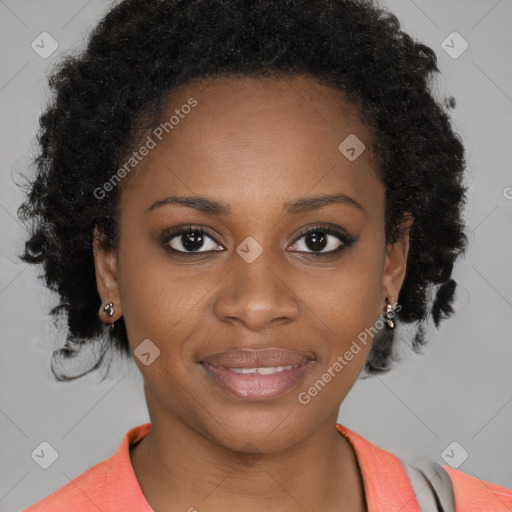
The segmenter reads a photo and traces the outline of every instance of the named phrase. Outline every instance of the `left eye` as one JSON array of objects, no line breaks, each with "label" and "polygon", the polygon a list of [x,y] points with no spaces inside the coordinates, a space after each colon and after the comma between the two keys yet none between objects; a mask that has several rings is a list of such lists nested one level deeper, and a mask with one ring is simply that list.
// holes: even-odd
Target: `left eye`
[{"label": "left eye", "polygon": [[293,243],[292,248],[298,252],[304,252],[317,255],[333,254],[349,246],[353,243],[353,239],[341,232],[329,226],[323,227],[317,227],[308,228],[298,236],[295,242]]}]

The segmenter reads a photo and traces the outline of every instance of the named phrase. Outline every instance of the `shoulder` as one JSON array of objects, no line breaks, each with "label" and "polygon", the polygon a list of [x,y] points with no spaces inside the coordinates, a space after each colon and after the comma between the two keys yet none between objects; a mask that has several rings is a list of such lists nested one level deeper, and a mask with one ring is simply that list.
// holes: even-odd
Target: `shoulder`
[{"label": "shoulder", "polygon": [[38,512],[43,511],[62,512],[72,510],[79,510],[85,512],[93,510],[97,512],[98,508],[94,504],[94,496],[104,487],[108,477],[112,472],[115,455],[111,457],[98,463],[51,494],[23,511],[24,512]]},{"label": "shoulder", "polygon": [[110,457],[96,464],[48,496],[27,508],[22,512],[68,512],[72,510],[80,510],[80,512],[91,512],[121,510],[127,511],[136,510],[144,512],[148,507],[132,468],[129,455],[129,445],[139,440],[149,432],[151,424],[147,423],[133,428],[126,433],[117,451]]},{"label": "shoulder", "polygon": [[[336,429],[350,441],[356,452],[364,480],[367,498],[370,510],[391,510],[394,506],[397,510],[417,512],[419,509],[413,489],[401,460],[393,454],[373,444],[357,433],[338,423]],[[448,466],[442,465],[453,483],[456,508],[456,512],[512,512],[512,490],[474,477]]]},{"label": "shoulder", "polygon": [[479,512],[477,511],[510,512],[512,509],[512,490],[506,488],[480,479],[469,475],[459,470],[454,469],[448,466],[442,465],[450,477],[453,485],[457,512]]}]

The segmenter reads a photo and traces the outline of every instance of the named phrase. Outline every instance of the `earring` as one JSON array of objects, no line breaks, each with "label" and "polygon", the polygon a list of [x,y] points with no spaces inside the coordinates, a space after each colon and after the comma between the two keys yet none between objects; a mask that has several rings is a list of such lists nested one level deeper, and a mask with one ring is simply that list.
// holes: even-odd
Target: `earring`
[{"label": "earring", "polygon": [[[113,302],[108,302],[102,309],[108,313],[109,317],[112,317],[114,312],[114,306]],[[110,330],[111,332],[115,329],[114,328],[115,321],[110,324]]]},{"label": "earring", "polygon": [[114,305],[112,302],[108,302],[103,308],[104,311],[107,311],[110,317],[113,316],[114,309]]},{"label": "earring", "polygon": [[393,319],[394,315],[394,309],[392,304],[387,304],[385,313],[384,314],[384,318],[387,326],[392,330],[395,326]]}]

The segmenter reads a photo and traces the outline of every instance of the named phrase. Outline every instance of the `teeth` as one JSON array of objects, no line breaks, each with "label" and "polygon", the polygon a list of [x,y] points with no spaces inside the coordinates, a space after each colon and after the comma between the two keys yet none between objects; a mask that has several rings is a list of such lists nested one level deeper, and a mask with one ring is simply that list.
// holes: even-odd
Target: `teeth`
[{"label": "teeth", "polygon": [[279,371],[283,371],[284,367],[260,367],[262,368],[258,368],[257,370],[260,375],[269,375],[277,373]]},{"label": "teeth", "polygon": [[269,367],[249,368],[228,368],[233,372],[241,374],[250,374],[269,375],[273,374],[287,370],[290,370],[296,367],[290,365],[288,366]]}]

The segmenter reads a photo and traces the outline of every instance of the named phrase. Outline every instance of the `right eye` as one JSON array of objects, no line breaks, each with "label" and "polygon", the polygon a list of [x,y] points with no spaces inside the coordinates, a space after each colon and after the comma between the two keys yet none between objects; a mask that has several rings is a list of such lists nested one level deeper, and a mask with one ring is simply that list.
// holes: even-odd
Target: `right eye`
[{"label": "right eye", "polygon": [[[222,246],[218,244],[208,232],[197,226],[189,225],[179,227],[166,233],[162,236],[161,243],[173,251],[186,254],[190,254],[205,253],[225,250]],[[205,248],[206,245],[206,250],[200,250]]]}]

